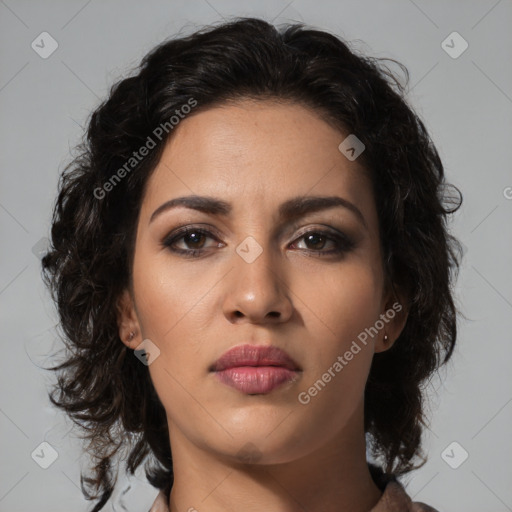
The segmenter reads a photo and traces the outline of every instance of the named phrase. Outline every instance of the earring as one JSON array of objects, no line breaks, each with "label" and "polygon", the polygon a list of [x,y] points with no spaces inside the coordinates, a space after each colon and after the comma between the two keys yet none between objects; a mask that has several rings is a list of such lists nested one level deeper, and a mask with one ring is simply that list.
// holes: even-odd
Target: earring
[{"label": "earring", "polygon": [[135,336],[135,332],[131,331],[129,335],[128,340],[129,342],[132,341]]},{"label": "earring", "polygon": [[388,339],[388,336],[385,332],[384,338],[384,342],[387,343]]}]

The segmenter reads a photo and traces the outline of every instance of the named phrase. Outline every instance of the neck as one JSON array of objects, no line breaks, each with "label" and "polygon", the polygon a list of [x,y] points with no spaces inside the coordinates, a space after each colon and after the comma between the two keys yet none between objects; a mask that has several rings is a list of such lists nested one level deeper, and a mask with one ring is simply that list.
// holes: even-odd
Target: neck
[{"label": "neck", "polygon": [[265,510],[277,512],[295,512],[302,509],[311,512],[337,512],[347,510],[354,512],[369,512],[375,505],[383,494],[372,480],[366,460],[366,447],[362,424],[362,411],[353,418],[337,436],[306,456],[279,464],[240,464],[227,460],[220,455],[202,449],[191,443],[174,425],[170,424],[170,438],[173,456],[174,482],[170,496],[170,512],[192,511],[233,512],[240,510],[241,505],[246,512]]}]

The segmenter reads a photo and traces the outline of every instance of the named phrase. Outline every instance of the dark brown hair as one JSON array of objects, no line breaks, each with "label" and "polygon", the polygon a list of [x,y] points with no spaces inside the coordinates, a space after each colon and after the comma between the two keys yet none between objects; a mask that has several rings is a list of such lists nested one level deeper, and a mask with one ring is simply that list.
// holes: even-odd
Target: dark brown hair
[{"label": "dark brown hair", "polygon": [[[308,106],[343,132],[355,134],[366,145],[360,159],[371,177],[378,214],[386,278],[407,292],[408,321],[391,350],[375,354],[365,392],[365,427],[375,456],[387,473],[401,474],[411,470],[421,455],[421,435],[424,418],[422,387],[428,377],[451,356],[456,338],[456,310],[451,290],[459,265],[459,243],[447,230],[447,215],[457,210],[462,200],[449,194],[441,161],[424,125],[404,98],[409,77],[406,68],[396,61],[359,55],[337,36],[297,24],[278,29],[261,19],[241,18],[160,44],[145,57],[135,74],[114,84],[107,99],[91,114],[86,138],[78,148],[78,154],[62,173],[52,221],[50,249],[42,260],[43,277],[58,308],[66,351],[66,360],[51,369],[59,373],[50,399],[83,428],[89,451],[95,460],[92,474],[81,479],[85,494],[98,500],[93,510],[98,512],[110,497],[117,477],[114,459],[123,460],[131,474],[145,460],[149,482],[168,493],[172,484],[172,462],[165,411],[157,396],[146,368],[119,339],[116,317],[116,301],[124,289],[129,286],[136,224],[145,187],[168,138],[173,134],[168,120],[193,98],[196,113],[220,103],[239,99],[273,99],[291,101]],[[125,173],[118,173],[151,136],[157,146]],[[405,86],[385,64],[386,60],[398,65],[406,76]],[[166,134],[158,141],[154,129],[167,122]],[[116,173],[123,176],[106,193],[105,185]]]}]

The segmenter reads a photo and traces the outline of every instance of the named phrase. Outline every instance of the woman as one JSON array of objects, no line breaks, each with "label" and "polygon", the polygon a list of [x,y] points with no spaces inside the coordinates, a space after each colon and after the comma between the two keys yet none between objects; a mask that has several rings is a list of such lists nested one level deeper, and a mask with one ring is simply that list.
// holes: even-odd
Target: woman
[{"label": "woman", "polygon": [[50,398],[83,428],[95,461],[91,475],[83,478],[84,493],[98,501],[92,511],[100,511],[111,496],[121,461],[131,474],[145,461],[148,480],[160,491],[151,511],[301,510],[331,512],[430,511],[427,505],[412,502],[397,478],[422,463],[423,383],[452,353],[456,338],[456,312],[451,289],[459,265],[457,240],[447,232],[447,217],[461,205],[447,195],[443,166],[424,125],[404,100],[404,87],[379,60],[358,55],[336,36],[295,24],[279,31],[261,19],[243,18],[159,45],[145,57],[137,73],[114,86],[107,100],[92,114],[82,151],[62,174],[52,227],[52,247],[43,260],[44,275],[59,309],[68,356],[58,367],[59,381]]}]

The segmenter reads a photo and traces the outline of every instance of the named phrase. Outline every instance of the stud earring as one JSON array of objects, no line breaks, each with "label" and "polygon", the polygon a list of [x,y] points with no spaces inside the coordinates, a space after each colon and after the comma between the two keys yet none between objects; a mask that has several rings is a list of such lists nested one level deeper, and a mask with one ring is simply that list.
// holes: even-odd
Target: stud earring
[{"label": "stud earring", "polygon": [[386,333],[384,336],[384,341],[386,344],[388,340],[388,336]]},{"label": "stud earring", "polygon": [[132,341],[135,336],[135,332],[131,331],[128,338],[128,341]]}]

